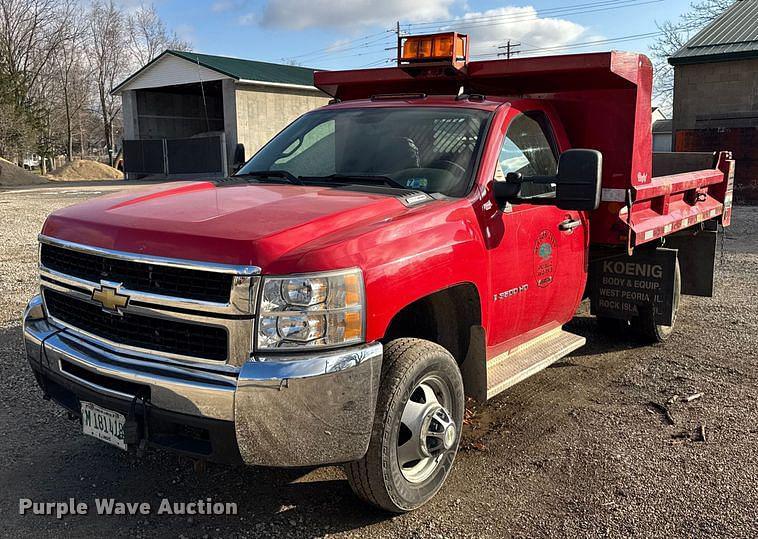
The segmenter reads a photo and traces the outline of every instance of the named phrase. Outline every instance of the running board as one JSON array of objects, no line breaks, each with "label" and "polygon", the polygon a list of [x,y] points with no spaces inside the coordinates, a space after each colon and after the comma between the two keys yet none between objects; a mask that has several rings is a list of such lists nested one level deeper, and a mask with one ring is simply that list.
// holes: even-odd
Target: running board
[{"label": "running board", "polygon": [[557,328],[506,352],[487,362],[487,399],[491,398],[510,387],[547,367],[586,343],[586,338],[565,331],[561,328]]}]

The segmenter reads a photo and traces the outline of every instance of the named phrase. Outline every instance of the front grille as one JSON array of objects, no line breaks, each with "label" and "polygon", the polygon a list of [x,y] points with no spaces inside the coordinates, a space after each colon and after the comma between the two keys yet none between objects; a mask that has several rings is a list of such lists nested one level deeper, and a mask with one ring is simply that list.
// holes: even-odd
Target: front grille
[{"label": "front grille", "polygon": [[121,316],[104,312],[99,306],[50,289],[45,289],[43,293],[47,309],[51,316],[67,324],[98,337],[117,343],[160,352],[220,361],[226,360],[228,353],[228,339],[226,329],[219,327],[189,323],[126,313]]},{"label": "front grille", "polygon": [[40,260],[43,266],[54,271],[96,283],[102,280],[120,283],[127,289],[169,296],[222,303],[229,302],[234,275],[215,272],[158,265],[147,263],[129,261],[76,251],[44,243],[41,246]]}]

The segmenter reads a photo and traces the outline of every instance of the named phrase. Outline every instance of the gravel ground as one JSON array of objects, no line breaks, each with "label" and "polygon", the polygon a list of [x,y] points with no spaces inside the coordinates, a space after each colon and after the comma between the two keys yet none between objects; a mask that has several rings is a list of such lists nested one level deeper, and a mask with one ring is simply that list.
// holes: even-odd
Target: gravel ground
[{"label": "gravel ground", "polygon": [[[0,423],[4,431],[0,439],[0,535],[11,537],[47,537],[100,535],[137,537],[159,535],[194,537],[240,536],[447,537],[629,537],[758,536],[758,312],[758,208],[738,207],[717,265],[718,292],[714,299],[684,297],[678,330],[666,345],[641,347],[625,337],[609,338],[596,335],[593,321],[581,310],[569,329],[588,338],[588,345],[554,366],[474,409],[454,471],[442,492],[428,505],[409,515],[391,517],[360,504],[353,496],[340,469],[280,470],[210,466],[198,473],[190,461],[165,453],[152,452],[140,460],[83,435],[56,405],[43,400],[24,359],[19,319],[24,303],[35,291],[36,236],[48,212],[115,188],[107,184],[0,191]],[[237,502],[239,513],[233,516],[85,516],[55,517],[18,514],[19,497],[43,501],[64,501],[71,497],[94,506],[94,498],[151,502],[156,509],[162,497],[178,503],[211,497],[214,501]],[[670,406],[676,423],[668,426],[659,414],[650,412],[649,402],[665,403],[672,395],[687,395],[702,391],[703,398]],[[706,427],[707,443],[696,441],[700,424]]]}]

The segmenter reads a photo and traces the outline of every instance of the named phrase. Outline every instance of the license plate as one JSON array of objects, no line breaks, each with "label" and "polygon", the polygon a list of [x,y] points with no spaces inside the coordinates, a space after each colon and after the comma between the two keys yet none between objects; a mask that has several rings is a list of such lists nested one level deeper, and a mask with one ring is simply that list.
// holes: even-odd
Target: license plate
[{"label": "license plate", "polygon": [[81,408],[83,431],[84,434],[94,437],[120,448],[126,451],[127,447],[124,438],[124,432],[125,416],[114,411],[108,410],[98,406],[93,403],[82,401]]}]

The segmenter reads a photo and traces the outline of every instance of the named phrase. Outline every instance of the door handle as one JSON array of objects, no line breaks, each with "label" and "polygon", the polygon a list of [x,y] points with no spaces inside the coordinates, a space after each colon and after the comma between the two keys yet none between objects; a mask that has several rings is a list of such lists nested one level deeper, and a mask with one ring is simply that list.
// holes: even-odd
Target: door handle
[{"label": "door handle", "polygon": [[558,228],[563,231],[570,231],[580,226],[581,226],[582,222],[577,219],[569,218],[558,224]]}]

